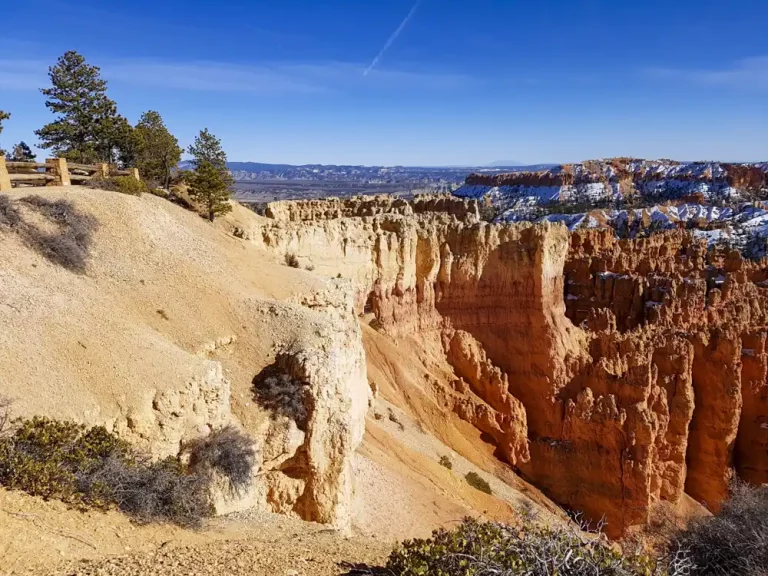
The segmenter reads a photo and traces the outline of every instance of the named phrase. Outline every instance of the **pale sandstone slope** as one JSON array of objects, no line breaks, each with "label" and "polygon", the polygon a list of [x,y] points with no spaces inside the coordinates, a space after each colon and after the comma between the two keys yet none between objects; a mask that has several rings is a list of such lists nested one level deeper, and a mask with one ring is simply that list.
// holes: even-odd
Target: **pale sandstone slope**
[{"label": "pale sandstone slope", "polygon": [[[24,219],[53,234],[57,228],[20,199],[34,193],[50,200],[68,200],[77,213],[90,215],[99,223],[90,242],[84,274],[75,273],[44,258],[11,226],[0,224],[0,394],[15,398],[14,411],[20,415],[41,414],[93,424],[103,424],[158,456],[175,454],[183,442],[231,421],[243,427],[257,443],[256,489],[241,500],[219,500],[220,512],[253,506],[348,528],[386,539],[377,554],[404,538],[425,535],[438,525],[450,525],[465,515],[481,514],[504,521],[547,500],[501,467],[477,430],[449,412],[455,399],[435,397],[431,385],[453,376],[453,368],[444,360],[440,338],[422,342],[412,338],[402,344],[358,322],[353,305],[358,294],[353,281],[321,265],[313,273],[283,265],[283,251],[268,250],[234,234],[271,223],[235,203],[233,213],[211,225],[191,212],[148,194],[139,198],[75,187],[18,190],[9,199]],[[102,523],[124,534],[127,524],[114,515],[63,513],[60,506],[0,491],[1,539],[4,545],[0,571],[54,565],[56,560],[153,550],[168,527],[138,529],[122,547],[119,537],[98,537]],[[311,402],[307,423],[268,412],[254,398],[252,381],[267,368],[309,386]],[[483,473],[493,485],[494,497],[479,493],[462,479],[468,470]],[[169,531],[167,539],[192,544],[223,538],[217,526],[195,539],[178,530]],[[367,418],[370,431],[357,455],[373,386],[380,394]],[[251,534],[260,527],[234,523],[225,530]],[[437,464],[440,455],[451,455],[456,468],[450,472]],[[385,417],[390,407],[397,410],[405,431]],[[432,358],[424,371],[416,360],[428,349]],[[386,414],[383,420],[374,419],[374,410]],[[506,478],[509,487],[487,473]],[[93,546],[77,540],[83,534]]]},{"label": "pale sandstone slope", "polygon": [[[79,275],[40,256],[15,229],[6,225],[0,232],[2,255],[0,277],[0,393],[16,399],[16,414],[42,414],[94,424],[103,424],[158,456],[175,455],[183,442],[233,421],[241,423],[255,438],[260,456],[255,493],[244,504],[293,509],[305,518],[347,527],[351,518],[352,458],[364,432],[364,419],[370,397],[359,330],[352,311],[349,282],[319,279],[304,271],[274,265],[258,251],[169,202],[147,195],[140,198],[73,187],[11,193],[11,202],[26,222],[41,221],[41,215],[19,199],[32,192],[72,202],[70,213],[90,214],[99,224],[91,239],[85,273]],[[301,426],[283,414],[274,416],[254,402],[252,383],[258,372],[277,361],[276,370],[309,387],[308,421]]]}]

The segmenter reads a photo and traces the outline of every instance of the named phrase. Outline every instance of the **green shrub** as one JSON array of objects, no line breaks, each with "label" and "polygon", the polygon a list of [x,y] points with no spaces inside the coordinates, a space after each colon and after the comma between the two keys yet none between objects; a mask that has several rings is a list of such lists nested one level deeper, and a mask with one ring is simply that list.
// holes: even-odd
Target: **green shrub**
[{"label": "green shrub", "polygon": [[571,576],[649,576],[654,573],[652,561],[642,556],[623,556],[607,546],[603,537],[598,535],[585,535],[576,529],[565,527],[544,527],[528,524],[521,527],[513,527],[498,523],[483,523],[467,518],[454,530],[441,529],[434,531],[431,538],[407,541],[390,555],[386,568],[393,576],[482,576],[490,575]]},{"label": "green shrub", "polygon": [[105,458],[127,459],[130,452],[128,446],[100,426],[87,430],[84,426],[69,422],[63,422],[41,417],[35,417],[29,420],[16,421],[16,427],[12,434],[0,441],[0,484],[10,489],[21,490],[47,499],[54,498],[71,504],[107,507],[101,486],[96,493],[82,492],[78,487],[79,478],[93,472]]},{"label": "green shrub", "polygon": [[468,472],[465,477],[466,481],[474,488],[487,494],[492,494],[491,488],[487,481],[482,478],[481,476],[474,472]]},{"label": "green shrub", "polygon": [[146,183],[131,176],[116,176],[105,178],[95,178],[87,182],[87,187],[103,190],[113,191],[134,196],[138,196],[145,192],[151,192]]},{"label": "green shrub", "polygon": [[148,188],[147,191],[151,194],[159,197],[165,199],[170,199],[170,193],[168,190],[161,188]]},{"label": "green shrub", "polygon": [[28,419],[15,419],[0,437],[0,486],[49,499],[57,499],[82,509],[92,508],[105,509],[116,507],[141,522],[163,520],[185,525],[197,525],[212,512],[209,493],[209,478],[202,474],[192,474],[174,458],[154,463],[136,452],[125,442],[102,427],[87,428],[83,425],[40,417]]},{"label": "green shrub", "polygon": [[448,469],[448,470],[452,470],[453,464],[452,466],[452,462],[448,456],[442,455],[439,460],[439,464]]}]

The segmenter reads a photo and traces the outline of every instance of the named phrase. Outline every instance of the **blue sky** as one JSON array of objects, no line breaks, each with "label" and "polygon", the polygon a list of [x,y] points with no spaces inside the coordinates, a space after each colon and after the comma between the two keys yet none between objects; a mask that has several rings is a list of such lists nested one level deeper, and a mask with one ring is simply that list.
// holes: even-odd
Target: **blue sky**
[{"label": "blue sky", "polygon": [[637,2],[610,0],[422,0],[368,75],[364,73],[415,5],[413,0],[150,1],[114,2],[38,0],[32,9],[21,1],[5,5],[0,44],[0,108],[13,114],[0,138],[5,148],[22,139],[34,144],[33,130],[52,119],[37,88],[47,85],[47,69],[64,50],[76,49],[101,68],[120,111],[134,123],[145,109],[157,109],[183,144],[188,144],[200,128],[207,127],[221,138],[231,160],[298,163],[438,165],[481,165],[500,160],[526,163],[575,161],[606,156],[754,161],[768,158],[768,1],[677,0]]}]

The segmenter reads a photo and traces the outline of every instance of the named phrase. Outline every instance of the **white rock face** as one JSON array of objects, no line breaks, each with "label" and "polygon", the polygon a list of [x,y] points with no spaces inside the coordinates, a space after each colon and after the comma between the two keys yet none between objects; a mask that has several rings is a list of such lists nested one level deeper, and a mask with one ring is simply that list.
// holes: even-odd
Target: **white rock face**
[{"label": "white rock face", "polygon": [[232,416],[230,410],[230,382],[223,376],[221,363],[213,361],[205,361],[200,372],[189,381],[185,387],[178,389],[169,388],[161,392],[149,389],[139,401],[127,407],[124,415],[117,418],[112,426],[116,433],[133,443],[146,448],[156,459],[177,455],[183,443],[197,437],[207,435],[211,430],[223,427],[230,423]]},{"label": "white rock face", "polygon": [[294,514],[304,519],[330,525],[345,532],[350,528],[352,516],[351,504],[354,486],[353,457],[364,436],[366,414],[373,397],[367,379],[365,357],[360,330],[354,314],[351,284],[332,280],[327,291],[299,297],[299,302],[280,311],[289,321],[300,320],[305,324],[290,343],[280,349],[273,364],[265,369],[266,375],[256,382],[258,402],[271,412],[271,417],[263,421],[260,429],[248,431],[254,436],[257,457],[253,471],[254,481],[250,491],[235,494],[227,491],[226,482],[215,489],[216,511],[223,513],[255,507],[280,513]]},{"label": "white rock face", "polygon": [[365,426],[365,419],[372,397],[367,380],[365,357],[360,330],[353,313],[353,298],[351,287],[339,283],[336,288],[313,296],[302,303],[331,320],[317,326],[318,330],[314,335],[307,335],[307,340],[297,342],[287,351],[281,364],[292,377],[309,385],[305,441],[297,453],[309,472],[304,489],[296,504],[296,510],[303,518],[332,525],[341,529],[349,528],[351,520],[351,502],[353,490],[353,456],[363,437]]}]

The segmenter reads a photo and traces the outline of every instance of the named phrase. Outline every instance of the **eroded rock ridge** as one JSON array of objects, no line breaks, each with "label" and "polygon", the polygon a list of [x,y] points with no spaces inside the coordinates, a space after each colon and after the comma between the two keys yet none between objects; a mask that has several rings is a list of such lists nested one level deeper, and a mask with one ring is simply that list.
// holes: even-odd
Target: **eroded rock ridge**
[{"label": "eroded rock ridge", "polygon": [[736,476],[753,483],[768,482],[768,354],[766,350],[768,263],[745,260],[738,251],[714,250],[685,230],[669,231],[634,240],[618,240],[611,230],[570,231],[560,224],[489,224],[478,219],[476,204],[463,212],[454,201],[432,202],[438,212],[388,208],[384,200],[367,199],[367,215],[346,216],[333,205],[327,211],[317,204],[274,207],[274,218],[246,232],[251,241],[279,254],[291,253],[315,266],[323,274],[354,279],[357,312],[372,312],[380,329],[394,337],[413,335],[438,337],[456,376],[452,382],[433,384],[436,396],[460,416],[490,436],[506,461],[565,508],[582,511],[593,521],[605,517],[609,534],[616,535],[647,521],[650,508],[658,501],[680,502],[686,493],[715,511],[727,494],[730,480]]}]

